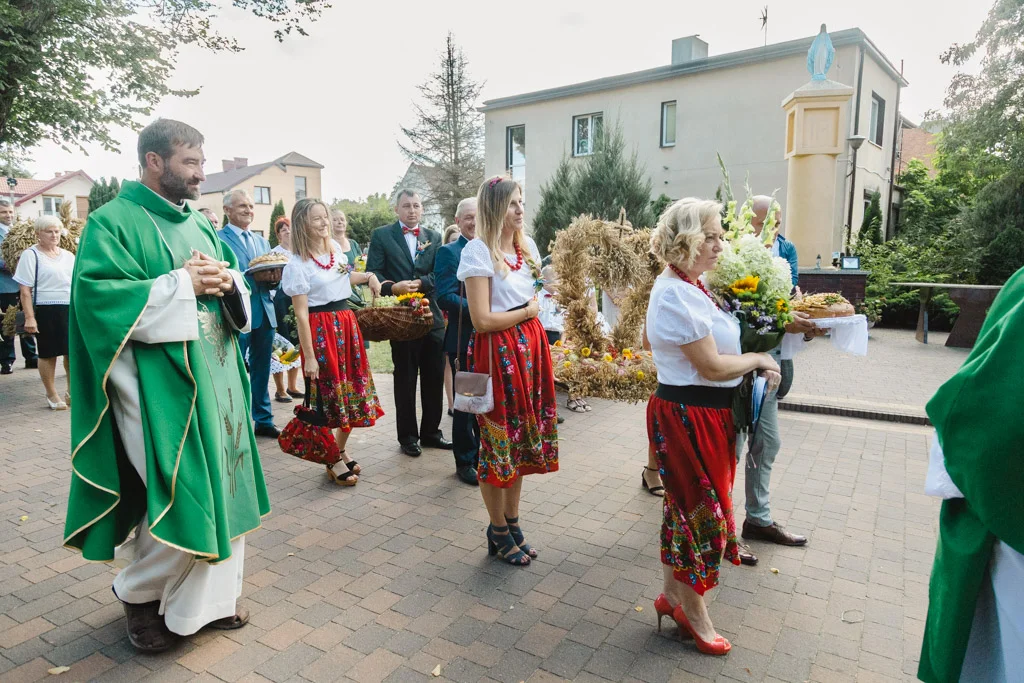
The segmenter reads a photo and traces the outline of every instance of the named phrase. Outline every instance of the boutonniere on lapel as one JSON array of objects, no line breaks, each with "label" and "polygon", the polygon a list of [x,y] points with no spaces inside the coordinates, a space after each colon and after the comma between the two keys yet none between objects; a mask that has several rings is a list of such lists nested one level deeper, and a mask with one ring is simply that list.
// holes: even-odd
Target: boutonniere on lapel
[{"label": "boutonniere on lapel", "polygon": [[431,246],[432,243],[429,241],[424,242],[417,242],[416,251],[416,257],[418,258],[427,248]]}]

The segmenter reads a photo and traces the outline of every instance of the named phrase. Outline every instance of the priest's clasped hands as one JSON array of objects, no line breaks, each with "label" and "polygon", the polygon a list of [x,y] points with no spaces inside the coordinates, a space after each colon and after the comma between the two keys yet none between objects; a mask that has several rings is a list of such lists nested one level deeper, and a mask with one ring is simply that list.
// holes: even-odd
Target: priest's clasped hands
[{"label": "priest's clasped hands", "polygon": [[184,269],[189,273],[196,296],[216,296],[221,297],[234,291],[235,287],[234,281],[228,269],[229,263],[225,261],[219,261],[197,250],[193,250],[191,259],[185,262]]}]

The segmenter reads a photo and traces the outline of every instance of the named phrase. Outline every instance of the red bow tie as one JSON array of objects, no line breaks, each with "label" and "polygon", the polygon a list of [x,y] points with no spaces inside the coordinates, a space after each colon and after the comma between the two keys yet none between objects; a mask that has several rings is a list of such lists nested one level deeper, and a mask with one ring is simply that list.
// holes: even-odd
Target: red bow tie
[{"label": "red bow tie", "polygon": [[412,234],[417,237],[418,237],[420,233],[420,227],[411,228],[403,225],[402,230],[403,228],[403,234]]}]

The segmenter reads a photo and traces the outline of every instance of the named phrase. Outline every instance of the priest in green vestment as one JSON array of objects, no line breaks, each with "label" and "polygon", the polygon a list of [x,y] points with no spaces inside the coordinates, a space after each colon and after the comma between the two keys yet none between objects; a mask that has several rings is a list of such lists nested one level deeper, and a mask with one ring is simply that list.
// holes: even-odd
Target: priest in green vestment
[{"label": "priest in green vestment", "polygon": [[90,214],[80,242],[72,285],[70,316],[70,381],[76,399],[71,417],[72,476],[64,542],[92,561],[120,561],[125,567],[114,580],[114,592],[124,605],[129,637],[134,647],[147,652],[161,651],[203,627],[239,628],[249,617],[235,606],[241,592],[245,534],[258,528],[270,507],[251,423],[249,385],[236,339],[249,328],[249,295],[232,251],[218,239],[210,222],[185,201],[198,198],[203,175],[202,134],[186,124],[161,118],[141,132],[137,151],[143,169],[141,182],[125,182],[118,197]]},{"label": "priest in green vestment", "polygon": [[936,429],[925,492],[944,498],[939,521],[939,538],[929,588],[929,604],[918,677],[927,682],[980,681],[995,683],[1024,680],[1024,421],[1020,412],[1024,388],[1024,268],[1009,278],[990,309],[974,348],[958,372],[939,389],[927,405],[928,415]]}]

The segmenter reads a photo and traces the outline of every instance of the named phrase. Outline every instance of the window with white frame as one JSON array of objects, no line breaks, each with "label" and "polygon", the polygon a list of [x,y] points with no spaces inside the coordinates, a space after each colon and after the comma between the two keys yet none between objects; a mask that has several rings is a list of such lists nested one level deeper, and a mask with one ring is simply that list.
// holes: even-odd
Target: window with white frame
[{"label": "window with white frame", "polygon": [[876,145],[882,146],[883,142],[885,111],[885,100],[875,93],[872,93],[870,121],[869,138]]},{"label": "window with white frame", "polygon": [[573,117],[573,156],[583,156],[593,154],[596,150],[603,134],[603,113],[600,112]]},{"label": "window with white frame", "polygon": [[64,201],[63,197],[55,196],[43,196],[43,214],[49,216],[59,215],[60,208]]},{"label": "window with white frame", "polygon": [[526,156],[525,125],[507,126],[506,133],[506,169],[514,180],[525,186],[526,170]]},{"label": "window with white frame", "polygon": [[271,204],[271,195],[269,187],[256,186],[254,189],[254,204]]},{"label": "window with white frame", "polygon": [[306,178],[301,176],[295,176],[295,197],[296,201],[306,198],[307,194],[307,187]]},{"label": "window with white frame", "polygon": [[668,101],[661,104],[661,136],[660,147],[671,147],[676,145],[676,124],[677,106],[676,101]]}]

